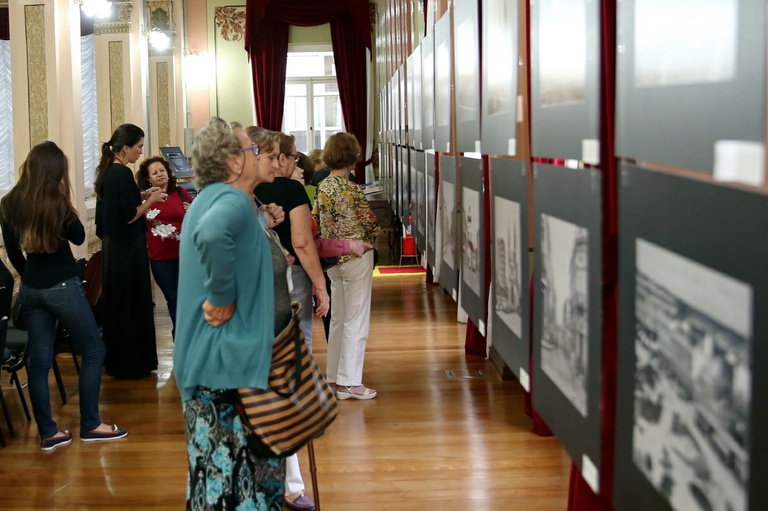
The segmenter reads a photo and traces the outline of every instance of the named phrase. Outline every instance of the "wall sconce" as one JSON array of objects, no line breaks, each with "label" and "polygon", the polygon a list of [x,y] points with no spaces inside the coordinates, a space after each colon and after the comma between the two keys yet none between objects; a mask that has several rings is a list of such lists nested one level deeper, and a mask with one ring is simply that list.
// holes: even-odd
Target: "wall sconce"
[{"label": "wall sconce", "polygon": [[153,50],[157,52],[162,52],[166,50],[170,47],[171,43],[171,39],[165,32],[160,30],[156,28],[152,28],[147,35],[148,41]]},{"label": "wall sconce", "polygon": [[82,11],[88,16],[92,18],[110,18],[112,11],[112,2],[105,0],[75,0],[75,4],[80,4]]}]

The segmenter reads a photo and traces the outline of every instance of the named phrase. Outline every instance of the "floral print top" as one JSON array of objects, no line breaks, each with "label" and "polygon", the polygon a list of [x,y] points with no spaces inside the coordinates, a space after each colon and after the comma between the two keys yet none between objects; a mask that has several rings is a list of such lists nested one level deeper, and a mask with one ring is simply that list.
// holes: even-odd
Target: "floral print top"
[{"label": "floral print top", "polygon": [[145,217],[147,225],[147,242],[150,260],[165,261],[179,258],[179,252],[181,228],[185,212],[178,190],[185,195],[186,202],[191,202],[191,198],[182,187],[168,194],[167,201],[156,203],[145,212]]},{"label": "floral print top", "polygon": [[[363,240],[374,243],[380,227],[378,221],[371,210],[362,190],[357,184],[351,182],[345,177],[331,175],[322,181],[316,191],[313,214],[317,221],[319,228],[319,236],[323,238]],[[358,257],[352,254],[339,257],[339,264]]]}]

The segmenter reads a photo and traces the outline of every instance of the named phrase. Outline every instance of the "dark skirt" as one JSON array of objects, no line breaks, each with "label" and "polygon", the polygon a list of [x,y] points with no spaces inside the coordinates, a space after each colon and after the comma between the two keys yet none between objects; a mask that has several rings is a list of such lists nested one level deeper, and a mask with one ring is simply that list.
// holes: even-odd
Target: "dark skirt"
[{"label": "dark skirt", "polygon": [[130,240],[114,240],[109,237],[104,237],[102,262],[103,280],[102,311],[103,315],[103,337],[107,349],[105,363],[107,373],[118,378],[140,378],[148,375],[158,367],[149,263],[144,231],[138,228],[132,231]]},{"label": "dark skirt", "polygon": [[192,399],[183,403],[185,417],[189,470],[188,475],[187,510],[228,510],[279,511],[283,509],[285,489],[285,458],[257,458],[249,452],[246,432],[236,409],[237,393],[233,390],[215,390],[199,388]]}]

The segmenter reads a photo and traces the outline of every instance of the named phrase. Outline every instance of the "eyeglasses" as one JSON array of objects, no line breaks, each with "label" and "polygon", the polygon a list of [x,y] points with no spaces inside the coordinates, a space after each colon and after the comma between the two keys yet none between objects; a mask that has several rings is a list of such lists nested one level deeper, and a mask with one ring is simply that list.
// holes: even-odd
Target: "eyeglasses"
[{"label": "eyeglasses", "polygon": [[248,147],[244,148],[240,148],[235,152],[240,153],[242,153],[251,150],[254,156],[258,156],[260,153],[260,148],[258,144],[253,144]]},{"label": "eyeglasses", "polygon": [[295,162],[299,162],[300,158],[300,156],[299,154],[291,153],[284,153],[287,157],[291,157],[290,156],[294,157],[295,161]]}]

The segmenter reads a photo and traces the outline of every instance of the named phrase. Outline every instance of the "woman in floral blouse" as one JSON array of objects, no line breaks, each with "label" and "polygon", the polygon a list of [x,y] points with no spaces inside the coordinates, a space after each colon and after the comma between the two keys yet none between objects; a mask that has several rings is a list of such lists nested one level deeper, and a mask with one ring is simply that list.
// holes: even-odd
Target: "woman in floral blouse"
[{"label": "woman in floral blouse", "polygon": [[[376,397],[377,391],[362,384],[362,376],[366,343],[369,331],[373,262],[373,250],[367,250],[362,257],[352,254],[341,256],[337,265],[327,271],[331,281],[332,308],[327,357],[327,375],[329,383],[337,385],[337,399],[371,399]],[[330,170],[330,175],[321,182],[316,192],[313,213],[318,222],[320,238],[362,240],[373,244],[379,229],[379,225],[360,187],[348,180],[349,173],[360,159],[360,146],[355,136],[342,132],[329,137],[324,148],[324,161]]]},{"label": "woman in floral blouse", "polygon": [[179,272],[179,252],[182,221],[192,199],[185,189],[177,186],[175,177],[168,162],[163,157],[153,157],[143,161],[136,175],[136,181],[141,189],[159,187],[167,196],[165,201],[159,202],[148,209],[145,214],[147,225],[147,240],[150,264],[155,280],[165,296],[173,327],[172,334],[175,338],[176,309]]}]

